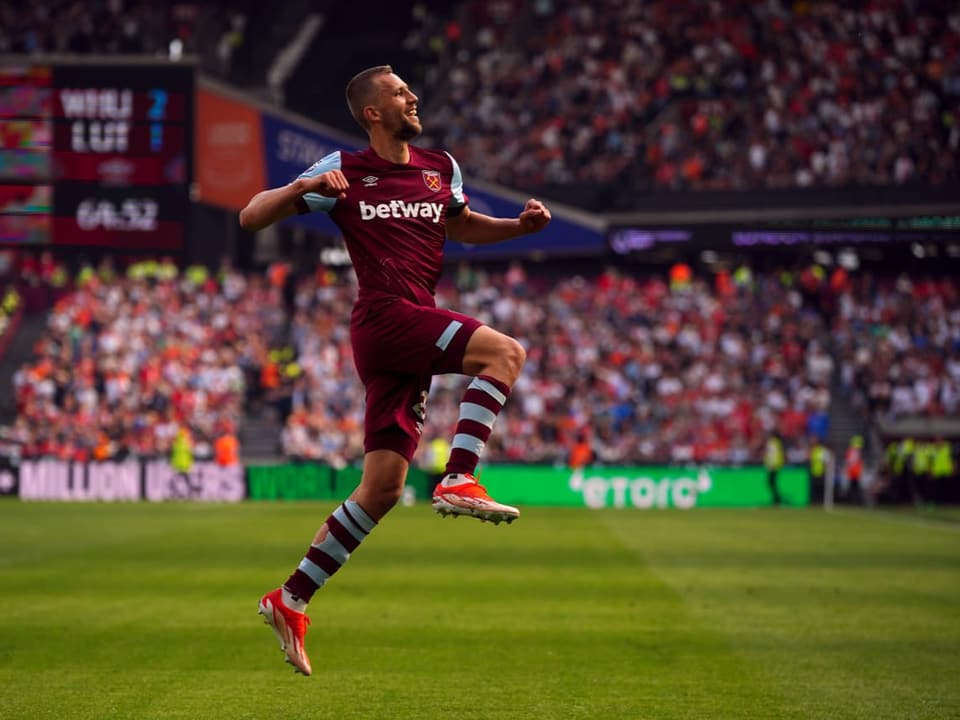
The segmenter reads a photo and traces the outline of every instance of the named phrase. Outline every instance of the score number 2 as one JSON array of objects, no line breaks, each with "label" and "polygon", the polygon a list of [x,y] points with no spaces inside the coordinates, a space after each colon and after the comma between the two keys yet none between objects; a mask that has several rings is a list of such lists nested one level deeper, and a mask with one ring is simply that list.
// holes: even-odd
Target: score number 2
[{"label": "score number 2", "polygon": [[152,151],[159,152],[163,147],[163,128],[162,121],[166,119],[167,113],[168,94],[166,90],[156,88],[148,90],[148,94],[150,98],[150,106],[147,112],[147,117],[152,121],[150,125],[150,146]]}]

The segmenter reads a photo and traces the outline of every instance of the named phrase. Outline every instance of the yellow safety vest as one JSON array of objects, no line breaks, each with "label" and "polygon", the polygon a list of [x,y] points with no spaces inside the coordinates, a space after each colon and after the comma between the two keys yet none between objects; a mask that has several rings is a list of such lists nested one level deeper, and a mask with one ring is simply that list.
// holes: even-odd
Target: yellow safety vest
[{"label": "yellow safety vest", "polygon": [[932,475],[937,478],[947,478],[952,476],[954,471],[954,466],[951,446],[948,442],[944,441],[936,444],[933,450],[932,467]]},{"label": "yellow safety vest", "polygon": [[188,437],[180,433],[172,441],[170,466],[177,472],[184,473],[189,472],[193,464],[193,454],[190,441]]},{"label": "yellow safety vest", "polygon": [[826,472],[827,452],[825,447],[818,444],[811,449],[810,456],[810,470],[812,476],[819,477],[824,476]]},{"label": "yellow safety vest", "polygon": [[445,469],[449,456],[451,448],[450,443],[444,438],[437,438],[430,442],[431,456],[431,461],[429,464],[429,472],[436,474],[442,473]]},{"label": "yellow safety vest", "polygon": [[767,440],[764,455],[764,465],[769,470],[778,470],[784,465],[784,452],[782,442],[776,438],[771,438]]}]

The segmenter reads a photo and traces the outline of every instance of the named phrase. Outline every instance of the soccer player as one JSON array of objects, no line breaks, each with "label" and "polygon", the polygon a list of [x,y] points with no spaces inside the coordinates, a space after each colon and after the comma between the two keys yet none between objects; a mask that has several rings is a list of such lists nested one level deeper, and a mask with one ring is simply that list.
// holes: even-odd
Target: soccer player
[{"label": "soccer player", "polygon": [[469,244],[488,244],[543,230],[552,217],[542,202],[530,198],[517,218],[494,218],[470,210],[458,164],[448,152],[418,148],[409,143],[421,133],[417,97],[387,64],[362,71],[347,84],[346,97],[351,114],[369,135],[369,148],[356,152],[336,151],[318,161],[291,184],[257,193],[239,215],[244,230],[256,231],[297,213],[327,212],[343,233],[358,280],[359,291],[351,316],[351,340],[356,368],[366,390],[365,453],[361,484],[322,524],[300,564],[282,586],[260,598],[259,610],[277,635],[287,660],[298,671],[308,676],[312,669],[303,644],[308,620],[304,611],[312,596],[340,567],[399,499],[425,420],[425,405],[433,374],[458,373],[474,377],[464,394],[445,476],[433,493],[433,508],[441,514],[467,515],[497,523],[517,519],[519,510],[492,500],[473,475],[495,421],[521,371],[526,354],[519,342],[465,315],[436,308],[434,294],[441,269],[445,237]]}]

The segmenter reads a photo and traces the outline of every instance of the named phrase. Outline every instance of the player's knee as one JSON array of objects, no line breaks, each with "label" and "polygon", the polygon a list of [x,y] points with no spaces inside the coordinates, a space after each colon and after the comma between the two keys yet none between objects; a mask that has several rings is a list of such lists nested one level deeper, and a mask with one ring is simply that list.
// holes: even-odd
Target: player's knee
[{"label": "player's knee", "polygon": [[503,351],[501,356],[505,366],[505,371],[510,377],[506,378],[511,386],[514,384],[519,377],[526,360],[526,351],[522,345],[516,340],[509,337],[505,339]]},{"label": "player's knee", "polygon": [[360,505],[374,520],[378,521],[396,505],[402,495],[404,484],[404,477],[390,478],[381,476],[374,479],[367,477],[363,479],[360,486],[352,497],[357,501]]},{"label": "player's knee", "polygon": [[396,505],[402,495],[404,484],[402,478],[395,481],[385,482],[380,482],[376,488],[374,501],[378,507],[380,514],[384,514]]},{"label": "player's knee", "polygon": [[381,501],[384,513],[395,506],[401,498],[403,487],[399,485],[385,490],[381,497]]}]

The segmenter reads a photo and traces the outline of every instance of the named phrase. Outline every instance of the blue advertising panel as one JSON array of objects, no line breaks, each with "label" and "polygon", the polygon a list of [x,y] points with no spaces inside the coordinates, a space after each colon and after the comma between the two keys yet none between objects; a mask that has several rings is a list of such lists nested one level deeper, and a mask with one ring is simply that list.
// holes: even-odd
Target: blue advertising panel
[{"label": "blue advertising panel", "polygon": [[[264,147],[266,157],[267,187],[276,187],[289,183],[318,160],[335,150],[354,150],[360,147],[320,133],[304,126],[295,124],[284,119],[267,113],[263,113]],[[292,217],[285,222],[297,223],[326,232],[339,234],[339,230],[324,212]]]},{"label": "blue advertising panel", "polygon": [[[605,253],[607,247],[605,234],[592,223],[578,222],[563,211],[551,206],[549,200],[543,199],[544,203],[551,209],[552,219],[549,225],[539,233],[496,244],[467,246],[449,240],[445,247],[446,258],[460,260],[523,257],[542,255],[554,257]],[[469,178],[465,178],[464,182],[471,209],[489,216],[512,218],[518,216],[527,200],[522,196],[510,197],[479,189],[471,183]]]}]

